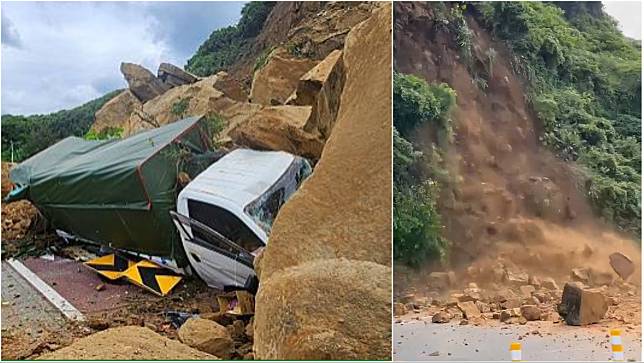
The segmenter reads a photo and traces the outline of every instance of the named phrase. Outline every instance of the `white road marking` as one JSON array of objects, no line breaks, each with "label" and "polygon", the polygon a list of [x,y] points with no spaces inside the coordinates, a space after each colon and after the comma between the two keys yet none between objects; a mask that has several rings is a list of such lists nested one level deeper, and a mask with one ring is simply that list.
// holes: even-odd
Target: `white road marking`
[{"label": "white road marking", "polygon": [[7,261],[10,266],[50,302],[68,319],[78,321],[83,321],[87,318],[78,310],[68,301],[48,285],[28,268],[18,260],[12,259],[8,259]]}]

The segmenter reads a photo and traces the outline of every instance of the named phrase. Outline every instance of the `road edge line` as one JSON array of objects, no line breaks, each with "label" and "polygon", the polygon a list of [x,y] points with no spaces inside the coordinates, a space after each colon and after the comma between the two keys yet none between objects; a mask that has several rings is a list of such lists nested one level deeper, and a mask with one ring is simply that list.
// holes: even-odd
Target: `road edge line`
[{"label": "road edge line", "polygon": [[19,261],[14,259],[7,259],[7,263],[23,278],[53,305],[68,319],[76,321],[84,321],[86,320],[85,316],[68,301],[56,291],[48,285],[39,277],[23,264]]}]

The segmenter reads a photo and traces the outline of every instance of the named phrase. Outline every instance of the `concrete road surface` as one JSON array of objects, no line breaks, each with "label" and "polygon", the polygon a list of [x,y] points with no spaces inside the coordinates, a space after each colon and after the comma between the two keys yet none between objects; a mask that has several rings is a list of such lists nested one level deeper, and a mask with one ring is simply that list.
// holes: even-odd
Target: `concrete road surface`
[{"label": "concrete road surface", "polygon": [[[522,347],[522,357],[524,361],[608,361],[611,357],[611,348],[609,338],[609,328],[599,326],[583,327],[575,327],[547,322],[530,322],[525,325],[509,325],[497,323],[492,326],[475,326],[469,325],[459,326],[458,323],[436,324],[428,320],[414,320],[409,322],[395,323],[393,331],[394,343],[394,360],[411,361],[415,360],[460,361],[510,361],[509,344],[514,341],[520,342]],[[623,331],[622,336],[626,359],[640,361],[642,340],[639,328],[632,332]]]}]

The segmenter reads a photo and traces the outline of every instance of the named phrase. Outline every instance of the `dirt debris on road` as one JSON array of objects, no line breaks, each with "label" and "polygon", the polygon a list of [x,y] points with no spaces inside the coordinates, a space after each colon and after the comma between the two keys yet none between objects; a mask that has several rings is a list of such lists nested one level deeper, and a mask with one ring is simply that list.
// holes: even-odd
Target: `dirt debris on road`
[{"label": "dirt debris on road", "polygon": [[106,330],[80,339],[69,346],[38,357],[39,360],[130,360],[134,359],[157,360],[213,360],[219,358],[207,353],[197,350],[179,342],[162,336],[145,327],[131,326],[126,326]]}]

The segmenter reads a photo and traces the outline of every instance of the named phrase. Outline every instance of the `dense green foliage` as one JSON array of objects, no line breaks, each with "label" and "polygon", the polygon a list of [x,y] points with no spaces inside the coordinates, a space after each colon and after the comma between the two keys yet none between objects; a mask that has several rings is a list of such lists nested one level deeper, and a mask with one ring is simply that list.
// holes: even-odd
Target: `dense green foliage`
[{"label": "dense green foliage", "polygon": [[394,73],[394,116],[393,163],[394,181],[393,185],[394,205],[394,258],[412,266],[418,266],[429,259],[440,259],[445,255],[448,242],[441,237],[440,217],[436,205],[439,169],[432,166],[438,155],[425,155],[416,149],[404,136],[423,123],[430,122],[445,133],[450,131],[449,111],[456,101],[456,93],[445,84],[431,85],[416,76]]},{"label": "dense green foliage", "polygon": [[455,102],[456,94],[447,84],[429,85],[423,80],[415,76],[395,73],[393,83],[394,120],[396,128],[404,134],[414,128],[418,125],[427,121],[438,122],[441,128],[449,128],[449,119],[445,114]]},{"label": "dense green foliage", "polygon": [[215,30],[188,61],[185,67],[186,70],[200,76],[209,76],[227,68],[236,61],[249,50],[250,40],[257,36],[261,30],[266,19],[276,2],[270,2],[254,1],[245,4],[241,12],[241,18],[237,25],[227,27]]},{"label": "dense green foliage", "polygon": [[2,160],[11,161],[11,146],[13,142],[14,161],[21,161],[41,151],[66,137],[71,136],[84,137],[95,120],[95,112],[123,90],[116,90],[73,109],[60,111],[44,115],[21,116],[17,115],[2,115],[1,121],[2,125]]},{"label": "dense green foliage", "polygon": [[538,2],[488,2],[473,4],[478,18],[492,31],[493,35],[507,42],[513,54],[513,67],[530,83],[528,98],[545,128],[542,141],[563,159],[576,161],[587,168],[590,181],[587,185],[590,200],[600,214],[623,230],[640,234],[641,198],[641,133],[640,129],[641,111],[641,44],[624,36],[617,28],[615,20],[604,14],[598,7],[561,3],[560,7],[554,4]]}]

